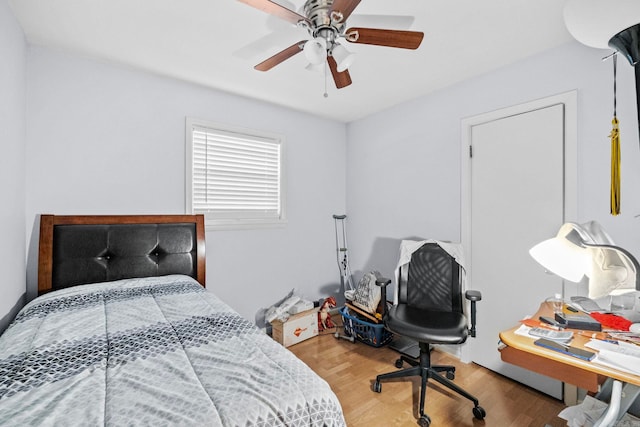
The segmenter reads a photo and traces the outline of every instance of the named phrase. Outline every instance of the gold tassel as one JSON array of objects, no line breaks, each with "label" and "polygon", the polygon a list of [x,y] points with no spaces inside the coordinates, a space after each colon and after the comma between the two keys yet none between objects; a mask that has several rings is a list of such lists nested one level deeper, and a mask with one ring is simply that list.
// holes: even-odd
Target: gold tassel
[{"label": "gold tassel", "polygon": [[620,156],[619,123],[617,117],[614,116],[612,123],[612,130],[610,135],[611,141],[611,186],[610,209],[611,215],[616,216],[620,214]]}]

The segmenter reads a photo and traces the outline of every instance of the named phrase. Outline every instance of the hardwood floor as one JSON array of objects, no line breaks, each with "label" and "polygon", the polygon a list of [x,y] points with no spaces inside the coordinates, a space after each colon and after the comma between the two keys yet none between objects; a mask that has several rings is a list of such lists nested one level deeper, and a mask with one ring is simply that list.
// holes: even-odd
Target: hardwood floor
[{"label": "hardwood floor", "polygon": [[[353,343],[335,338],[331,335],[321,335],[288,348],[329,383],[341,402],[348,427],[370,427],[417,426],[419,391],[419,378],[382,382],[382,393],[374,393],[371,388],[377,374],[396,370],[394,363],[399,354],[387,347],[375,348],[359,342]],[[432,363],[437,364],[452,364],[456,366],[456,383],[478,398],[487,415],[483,422],[474,418],[472,413],[473,403],[430,381],[426,397],[425,412],[431,417],[433,427],[491,426],[499,427],[516,426],[543,427],[547,424],[554,427],[566,426],[566,422],[556,416],[565,407],[562,402],[522,385],[473,363],[466,365],[449,354],[435,350],[432,354]]]}]

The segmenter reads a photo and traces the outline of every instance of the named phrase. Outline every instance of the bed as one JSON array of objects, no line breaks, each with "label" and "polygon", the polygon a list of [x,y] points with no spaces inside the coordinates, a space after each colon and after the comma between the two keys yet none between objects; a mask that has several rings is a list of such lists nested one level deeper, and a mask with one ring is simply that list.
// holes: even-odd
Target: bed
[{"label": "bed", "polygon": [[274,426],[345,426],[339,402],[327,383],[296,357],[234,311],[205,287],[204,225],[202,216],[179,215],[161,216],[61,216],[41,215],[40,229],[38,297],[24,307],[0,338],[0,425],[68,425]]}]

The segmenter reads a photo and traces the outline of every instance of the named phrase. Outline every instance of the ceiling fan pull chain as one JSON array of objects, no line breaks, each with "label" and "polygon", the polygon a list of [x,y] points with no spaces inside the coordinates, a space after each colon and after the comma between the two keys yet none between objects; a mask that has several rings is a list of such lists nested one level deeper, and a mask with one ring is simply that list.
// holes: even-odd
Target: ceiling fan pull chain
[{"label": "ceiling fan pull chain", "polygon": [[328,98],[327,85],[327,65],[325,61],[323,68],[324,76],[324,95],[322,95],[326,98]]}]

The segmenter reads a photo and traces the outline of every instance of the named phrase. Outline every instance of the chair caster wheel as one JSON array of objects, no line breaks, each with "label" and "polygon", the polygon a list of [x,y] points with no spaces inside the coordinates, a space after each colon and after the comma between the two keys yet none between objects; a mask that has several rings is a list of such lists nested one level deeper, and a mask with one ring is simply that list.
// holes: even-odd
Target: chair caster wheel
[{"label": "chair caster wheel", "polygon": [[395,361],[395,367],[399,369],[403,367],[403,360],[400,358]]},{"label": "chair caster wheel", "polygon": [[483,420],[486,415],[486,411],[481,407],[479,406],[477,406],[473,408],[473,414],[475,418],[479,420]]},{"label": "chair caster wheel", "polygon": [[373,385],[373,391],[377,393],[381,393],[381,384],[377,379]]},{"label": "chair caster wheel", "polygon": [[455,373],[451,371],[447,371],[446,374],[446,378],[450,380],[454,380],[455,378]]},{"label": "chair caster wheel", "polygon": [[354,342],[356,341],[354,336],[350,336],[352,337],[349,337],[349,341],[352,343],[356,343]]},{"label": "chair caster wheel", "polygon": [[429,416],[425,414],[426,415],[422,415],[418,421],[418,423],[420,426],[421,427],[429,427],[431,422],[430,418]]},{"label": "chair caster wheel", "polygon": [[335,331],[334,336],[336,339],[340,338],[340,335],[337,331],[336,333]]}]

